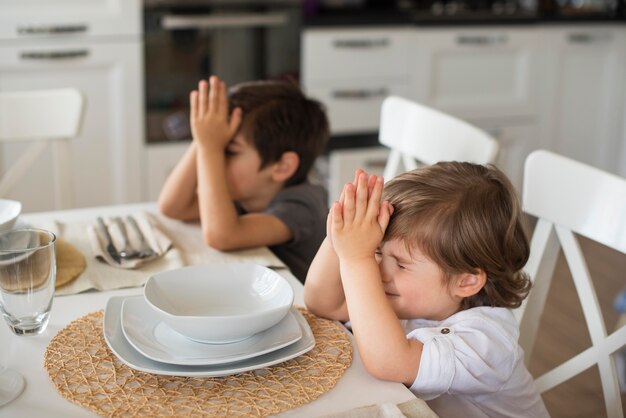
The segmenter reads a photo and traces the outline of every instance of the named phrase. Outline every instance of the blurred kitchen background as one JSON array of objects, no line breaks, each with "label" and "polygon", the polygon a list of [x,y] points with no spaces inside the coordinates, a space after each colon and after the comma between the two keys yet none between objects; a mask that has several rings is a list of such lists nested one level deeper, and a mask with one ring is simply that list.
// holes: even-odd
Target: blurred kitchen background
[{"label": "blurred kitchen background", "polygon": [[[73,86],[85,93],[87,108],[82,135],[71,144],[76,206],[91,206],[156,199],[162,183],[190,141],[188,118],[188,94],[200,79],[216,73],[231,85],[242,81],[265,78],[291,80],[327,106],[333,135],[326,154],[317,164],[316,175],[328,185],[332,199],[357,166],[380,173],[387,153],[376,144],[380,104],[386,95],[395,94],[432,106],[460,117],[487,130],[502,143],[497,163],[521,187],[523,160],[532,148],[547,148],[626,176],[626,0],[143,0],[32,0],[28,2],[0,0],[0,91]],[[52,173],[49,160],[44,158],[12,197],[23,202],[25,212],[53,209],[52,192],[40,182]],[[2,167],[15,158],[19,145],[4,145],[0,151]]]},{"label": "blurred kitchen background", "polygon": [[[155,200],[163,182],[189,144],[188,95],[200,79],[216,73],[230,84],[257,79],[290,79],[327,106],[333,135],[327,150],[316,166],[316,176],[328,186],[332,200],[357,167],[381,174],[388,152],[376,144],[380,105],[387,94],[399,95],[456,115],[490,132],[502,144],[497,163],[521,188],[524,159],[533,148],[549,149],[626,177],[626,0],[143,0],[0,0],[0,92],[76,86],[86,96],[87,104],[82,133],[71,145],[74,196],[77,207]],[[546,326],[543,320],[530,372],[535,373],[555,365],[589,346],[589,336],[577,330],[584,319],[580,307],[572,303],[574,289],[566,269],[560,268],[549,295]],[[605,416],[597,369],[592,367],[587,374],[543,397],[554,417]],[[583,248],[592,254],[590,265],[609,330],[618,319],[610,304],[625,284],[623,256],[583,240]],[[49,158],[42,158],[11,198],[22,201],[24,212],[54,210],[53,192],[48,179],[53,173]],[[4,170],[22,148],[17,143],[0,146],[0,171]]]}]

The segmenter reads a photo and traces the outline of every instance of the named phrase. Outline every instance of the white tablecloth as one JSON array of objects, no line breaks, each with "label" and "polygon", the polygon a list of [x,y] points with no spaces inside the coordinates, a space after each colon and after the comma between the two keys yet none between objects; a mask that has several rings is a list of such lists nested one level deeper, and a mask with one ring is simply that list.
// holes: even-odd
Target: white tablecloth
[{"label": "white tablecloth", "polygon": [[[90,417],[95,415],[91,412],[66,400],[57,393],[44,368],[43,361],[43,354],[49,342],[53,336],[72,321],[91,312],[103,309],[108,299],[113,296],[141,294],[142,288],[128,288],[102,292],[94,291],[73,295],[55,297],[49,323],[45,332],[38,336],[26,337],[14,336],[6,324],[0,323],[0,363],[23,374],[26,379],[26,388],[19,398],[0,409],[0,417]],[[317,417],[349,410],[367,405],[386,403],[402,403],[416,398],[403,384],[380,381],[370,376],[364,368],[353,340],[353,362],[335,388],[309,404],[280,414],[281,417]],[[122,215],[143,210],[156,212],[156,206],[152,204],[136,204],[22,215],[23,219],[34,226],[52,221],[73,222],[95,221],[97,216],[107,216]],[[200,234],[200,229],[196,226],[198,238],[185,243],[184,252],[194,260],[210,261],[221,254],[203,244]],[[288,270],[280,269],[278,271],[288,279],[294,288],[296,304],[303,305],[302,286]],[[181,228],[186,228],[186,234],[192,226],[181,223]],[[89,274],[88,268],[83,274]],[[427,406],[423,404],[425,411]]]}]

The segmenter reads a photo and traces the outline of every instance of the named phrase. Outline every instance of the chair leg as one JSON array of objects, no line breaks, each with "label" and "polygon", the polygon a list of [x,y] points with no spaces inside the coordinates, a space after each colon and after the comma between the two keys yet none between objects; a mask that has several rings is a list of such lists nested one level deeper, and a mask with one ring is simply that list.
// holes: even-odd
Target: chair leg
[{"label": "chair leg", "polygon": [[73,191],[71,173],[71,159],[68,141],[64,139],[53,142],[53,157],[56,170],[55,187],[55,196],[57,208],[62,209],[72,208],[74,206]]}]

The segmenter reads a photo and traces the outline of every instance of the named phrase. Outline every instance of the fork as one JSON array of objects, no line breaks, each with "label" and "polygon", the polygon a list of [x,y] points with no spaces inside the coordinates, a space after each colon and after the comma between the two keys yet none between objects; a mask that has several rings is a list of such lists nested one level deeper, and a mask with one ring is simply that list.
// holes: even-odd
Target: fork
[{"label": "fork", "polygon": [[130,243],[128,236],[126,227],[124,223],[120,217],[115,217],[114,221],[118,226],[121,232],[124,241],[124,245],[123,249],[119,251],[119,255],[121,259],[125,260],[129,260],[137,258],[141,258],[141,252],[133,249]]},{"label": "fork", "polygon": [[128,222],[135,231],[140,240],[141,249],[139,251],[138,258],[147,258],[155,256],[157,254],[148,244],[143,233],[135,220],[132,216],[127,216],[126,218]]}]

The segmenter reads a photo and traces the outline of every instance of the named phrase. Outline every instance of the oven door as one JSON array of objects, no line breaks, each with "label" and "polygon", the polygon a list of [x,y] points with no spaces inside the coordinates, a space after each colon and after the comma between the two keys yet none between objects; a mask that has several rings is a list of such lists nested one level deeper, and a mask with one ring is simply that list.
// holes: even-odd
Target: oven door
[{"label": "oven door", "polygon": [[199,80],[206,79],[213,74],[217,75],[229,85],[245,81],[263,79],[297,79],[299,66],[300,5],[298,1],[241,2],[237,1],[205,1],[200,2],[188,1],[166,2],[160,1],[146,2],[144,14],[145,82],[147,142],[152,143],[189,140],[189,92],[196,88]]}]

